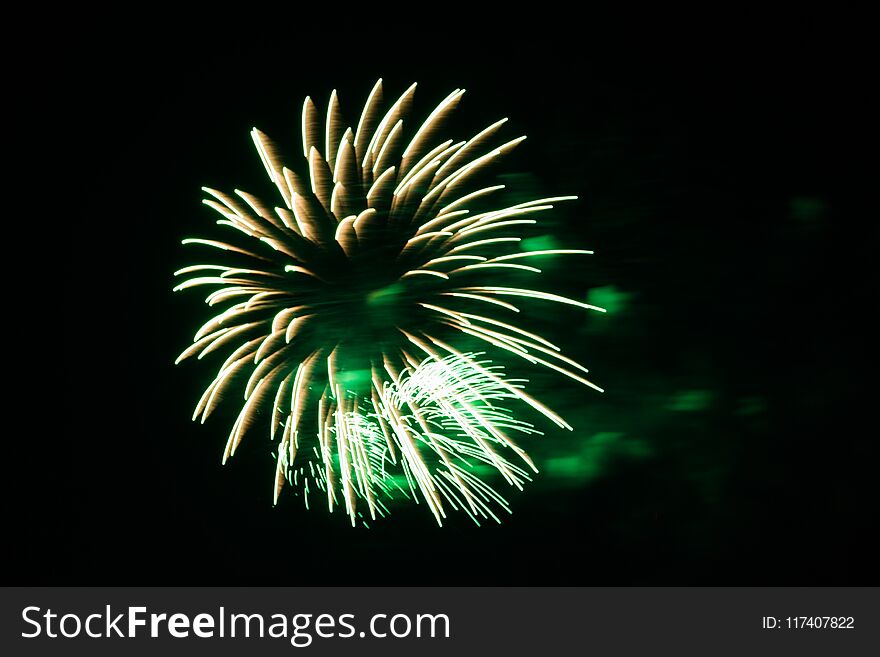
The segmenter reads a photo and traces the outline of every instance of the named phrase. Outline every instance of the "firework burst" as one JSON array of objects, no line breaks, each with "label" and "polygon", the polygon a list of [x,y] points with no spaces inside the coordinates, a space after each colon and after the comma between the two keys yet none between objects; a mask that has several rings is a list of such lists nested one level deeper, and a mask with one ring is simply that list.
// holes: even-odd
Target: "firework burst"
[{"label": "firework burst", "polygon": [[206,285],[215,287],[205,302],[220,311],[196,332],[193,343],[177,360],[225,351],[228,355],[197,404],[192,418],[204,422],[221,401],[231,402],[230,391],[243,388],[243,399],[224,451],[223,462],[235,453],[245,432],[263,415],[276,442],[274,501],[286,484],[324,501],[330,510],[342,506],[352,522],[388,513],[383,498],[401,495],[426,504],[440,525],[448,508],[462,510],[475,520],[496,518],[493,505],[509,511],[506,501],[479,474],[497,470],[507,483],[520,489],[536,466],[510,436],[538,433],[531,424],[517,419],[507,405],[525,403],[560,427],[572,429],[563,419],[524,391],[524,380],[510,379],[483,354],[459,351],[451,342],[461,335],[601,390],[583,376],[587,370],[546,339],[505,320],[518,313],[516,298],[535,299],[602,311],[594,306],[548,292],[492,284],[494,274],[541,271],[527,262],[539,255],[592,253],[580,249],[498,252],[519,247],[516,233],[566,197],[543,198],[491,210],[482,209],[504,186],[479,187],[480,174],[525,138],[497,143],[504,120],[494,123],[470,139],[441,141],[436,135],[465,92],[457,89],[443,100],[408,140],[403,125],[416,87],[415,83],[383,113],[381,79],[373,88],[354,130],[345,123],[335,90],[322,123],[315,104],[307,97],[302,112],[303,176],[284,164],[278,148],[258,129],[250,133],[263,164],[282,201],[277,207],[236,189],[233,196],[207,187],[205,203],[222,216],[217,223],[236,232],[237,240],[185,239],[182,243],[222,250],[224,264],[197,264],[179,270],[174,275],[192,275],[174,290]]}]

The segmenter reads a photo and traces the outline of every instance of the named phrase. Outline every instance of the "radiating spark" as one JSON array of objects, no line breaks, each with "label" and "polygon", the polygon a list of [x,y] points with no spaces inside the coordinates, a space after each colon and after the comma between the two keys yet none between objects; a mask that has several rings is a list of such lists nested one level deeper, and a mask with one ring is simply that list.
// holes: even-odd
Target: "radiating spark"
[{"label": "radiating spark", "polygon": [[[255,128],[250,132],[262,166],[282,199],[271,204],[238,189],[232,196],[204,186],[205,206],[222,216],[216,223],[236,229],[230,242],[188,237],[182,243],[218,248],[227,264],[197,264],[177,269],[175,291],[213,286],[205,302],[223,309],[201,327],[177,361],[231,350],[197,404],[192,418],[204,422],[219,404],[229,403],[232,386],[243,386],[243,400],[223,454],[224,463],[234,454],[251,425],[268,420],[270,438],[276,442],[273,502],[286,486],[302,494],[308,509],[310,492],[326,496],[328,510],[343,509],[352,525],[388,514],[387,498],[404,497],[424,504],[441,526],[450,510],[462,511],[477,524],[511,510],[507,501],[477,470],[489,466],[512,488],[520,489],[538,469],[514,438],[541,434],[533,425],[518,418],[512,407],[524,403],[561,428],[572,429],[561,417],[524,391],[526,379],[509,379],[485,352],[460,351],[446,341],[462,336],[498,353],[549,369],[597,390],[602,389],[581,375],[588,371],[549,340],[501,317],[521,309],[505,299],[512,297],[602,311],[599,307],[541,290],[494,285],[498,275],[512,271],[540,275],[540,268],[515,261],[536,257],[593,253],[575,248],[514,252],[522,238],[514,233],[571,196],[547,197],[486,211],[487,199],[504,189],[504,185],[474,186],[479,174],[524,140],[524,136],[493,146],[505,118],[466,140],[437,138],[446,119],[461,101],[464,89],[453,90],[414,131],[408,116],[415,83],[384,111],[381,79],[373,87],[354,129],[346,124],[337,92],[332,91],[324,122],[310,97],[303,102],[300,128],[305,164],[286,161],[269,137]],[[503,231],[501,237],[485,237],[489,231]]]}]

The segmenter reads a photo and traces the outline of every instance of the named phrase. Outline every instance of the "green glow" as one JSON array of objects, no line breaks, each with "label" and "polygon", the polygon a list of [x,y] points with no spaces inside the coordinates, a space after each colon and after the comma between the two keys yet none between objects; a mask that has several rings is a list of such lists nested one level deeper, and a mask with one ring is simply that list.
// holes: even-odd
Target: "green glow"
[{"label": "green glow", "polygon": [[352,370],[340,370],[335,373],[335,378],[344,389],[369,389],[372,373],[370,369],[354,369]]},{"label": "green glow", "polygon": [[623,433],[613,432],[599,432],[581,443],[580,451],[564,456],[547,459],[545,465],[547,473],[575,484],[582,484],[593,480],[607,473],[615,460],[640,460],[650,457],[652,452],[648,444],[641,440],[626,437]]},{"label": "green glow", "polygon": [[555,238],[551,234],[527,238],[523,238],[520,244],[522,250],[527,251],[550,250],[563,248],[563,245]]},{"label": "green glow", "polygon": [[524,237],[519,244],[523,251],[550,251],[554,249],[560,249],[564,247],[556,238],[551,235],[540,235],[536,237]]},{"label": "green glow", "polygon": [[675,394],[670,402],[669,407],[672,411],[691,412],[695,412],[707,409],[713,401],[714,395],[711,390],[704,390],[698,389],[681,391]]},{"label": "green glow", "polygon": [[737,414],[744,416],[752,416],[761,414],[767,412],[767,403],[765,399],[761,397],[745,397],[741,399],[740,398],[737,410],[736,409]]},{"label": "green glow", "polygon": [[401,294],[405,291],[405,286],[398,282],[379,289],[372,292],[367,295],[367,304],[373,306],[381,306],[391,304],[400,298]]},{"label": "green glow", "polygon": [[604,308],[609,315],[617,314],[623,311],[627,306],[630,295],[617,289],[615,286],[603,286],[589,289],[587,296],[587,302]]}]

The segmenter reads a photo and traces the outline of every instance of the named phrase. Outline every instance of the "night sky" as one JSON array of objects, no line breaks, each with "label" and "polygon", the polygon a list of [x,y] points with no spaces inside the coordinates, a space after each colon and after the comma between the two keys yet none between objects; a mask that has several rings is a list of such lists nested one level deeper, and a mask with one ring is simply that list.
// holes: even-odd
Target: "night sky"
[{"label": "night sky", "polygon": [[[869,265],[877,255],[876,210],[862,201],[867,185],[865,53],[857,38],[829,42],[819,27],[754,36],[709,34],[692,40],[596,41],[598,29],[566,31],[505,45],[504,30],[460,34],[445,53],[430,35],[388,27],[373,47],[329,47],[326,36],[227,40],[184,30],[94,37],[80,41],[50,94],[66,107],[42,131],[51,140],[76,139],[63,168],[79,194],[59,207],[57,235],[77,275],[64,278],[61,375],[52,377],[64,403],[43,410],[60,424],[25,437],[40,444],[39,475],[21,475],[28,494],[12,579],[21,584],[549,585],[876,584],[874,442],[864,384],[873,365],[862,345],[868,333],[856,311],[877,299]],[[580,200],[546,216],[545,231],[567,247],[595,249],[588,262],[550,273],[566,293],[610,304],[607,316],[591,317],[547,307],[536,318],[569,355],[584,361],[607,392],[602,395],[555,377],[541,378],[535,391],[575,425],[574,433],[549,432],[532,450],[543,473],[522,493],[509,493],[513,515],[478,529],[463,515],[438,528],[424,506],[401,505],[369,529],[351,529],[343,513],[304,508],[291,494],[272,507],[270,443],[262,426],[249,433],[230,464],[219,465],[232,412],[198,425],[189,416],[210,374],[204,364],[172,365],[207,316],[202,294],[172,294],[172,272],[197,258],[179,244],[182,237],[219,235],[199,187],[238,188],[275,199],[248,133],[256,125],[295,158],[302,98],[310,94],[322,108],[335,87],[353,123],[376,77],[384,78],[388,98],[419,81],[415,116],[423,116],[455,87],[467,89],[448,136],[463,138],[503,116],[511,117],[506,137],[529,137],[497,173],[537,194],[578,194]]]}]

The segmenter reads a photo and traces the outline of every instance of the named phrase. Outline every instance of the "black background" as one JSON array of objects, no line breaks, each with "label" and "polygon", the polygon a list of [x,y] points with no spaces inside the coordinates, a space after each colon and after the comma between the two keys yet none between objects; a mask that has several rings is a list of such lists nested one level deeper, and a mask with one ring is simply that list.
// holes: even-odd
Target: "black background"
[{"label": "black background", "polygon": [[[856,313],[876,299],[870,266],[876,250],[875,207],[863,201],[868,184],[866,41],[817,18],[758,29],[712,20],[681,35],[661,30],[610,37],[601,25],[461,25],[450,16],[447,35],[412,25],[322,27],[325,15],[279,27],[282,16],[264,15],[212,26],[170,29],[171,20],[125,22],[118,30],[84,26],[52,56],[53,74],[34,83],[48,99],[38,115],[53,178],[73,189],[41,188],[55,203],[37,203],[62,254],[48,305],[54,348],[64,351],[33,390],[42,405],[33,427],[15,438],[37,448],[37,464],[14,472],[23,519],[8,577],[20,583],[87,584],[845,584],[876,583],[873,431],[864,387],[873,366],[862,346],[869,333]],[[295,153],[302,97],[309,94],[321,104],[335,87],[353,114],[379,75],[394,94],[418,79],[423,110],[457,86],[467,88],[464,125],[478,127],[505,115],[528,139],[509,166],[534,175],[543,190],[580,195],[579,205],[561,218],[560,233],[598,251],[587,285],[613,286],[632,295],[635,311],[619,329],[572,351],[587,355],[610,393],[584,397],[612,427],[664,390],[712,387],[714,403],[700,417],[645,419],[654,458],[613,469],[587,485],[559,489],[542,483],[513,498],[515,513],[500,526],[472,527],[464,518],[440,530],[422,508],[401,509],[370,530],[352,530],[341,515],[304,511],[296,498],[271,507],[268,450],[257,432],[226,468],[219,465],[226,430],[220,420],[201,427],[188,420],[206,373],[171,365],[204,315],[194,296],[171,295],[171,272],[189,262],[178,240],[211,231],[199,186],[268,192],[247,132],[255,124]],[[745,421],[735,410],[742,397],[762,398],[762,413]],[[63,316],[53,310],[63,290]]]}]

